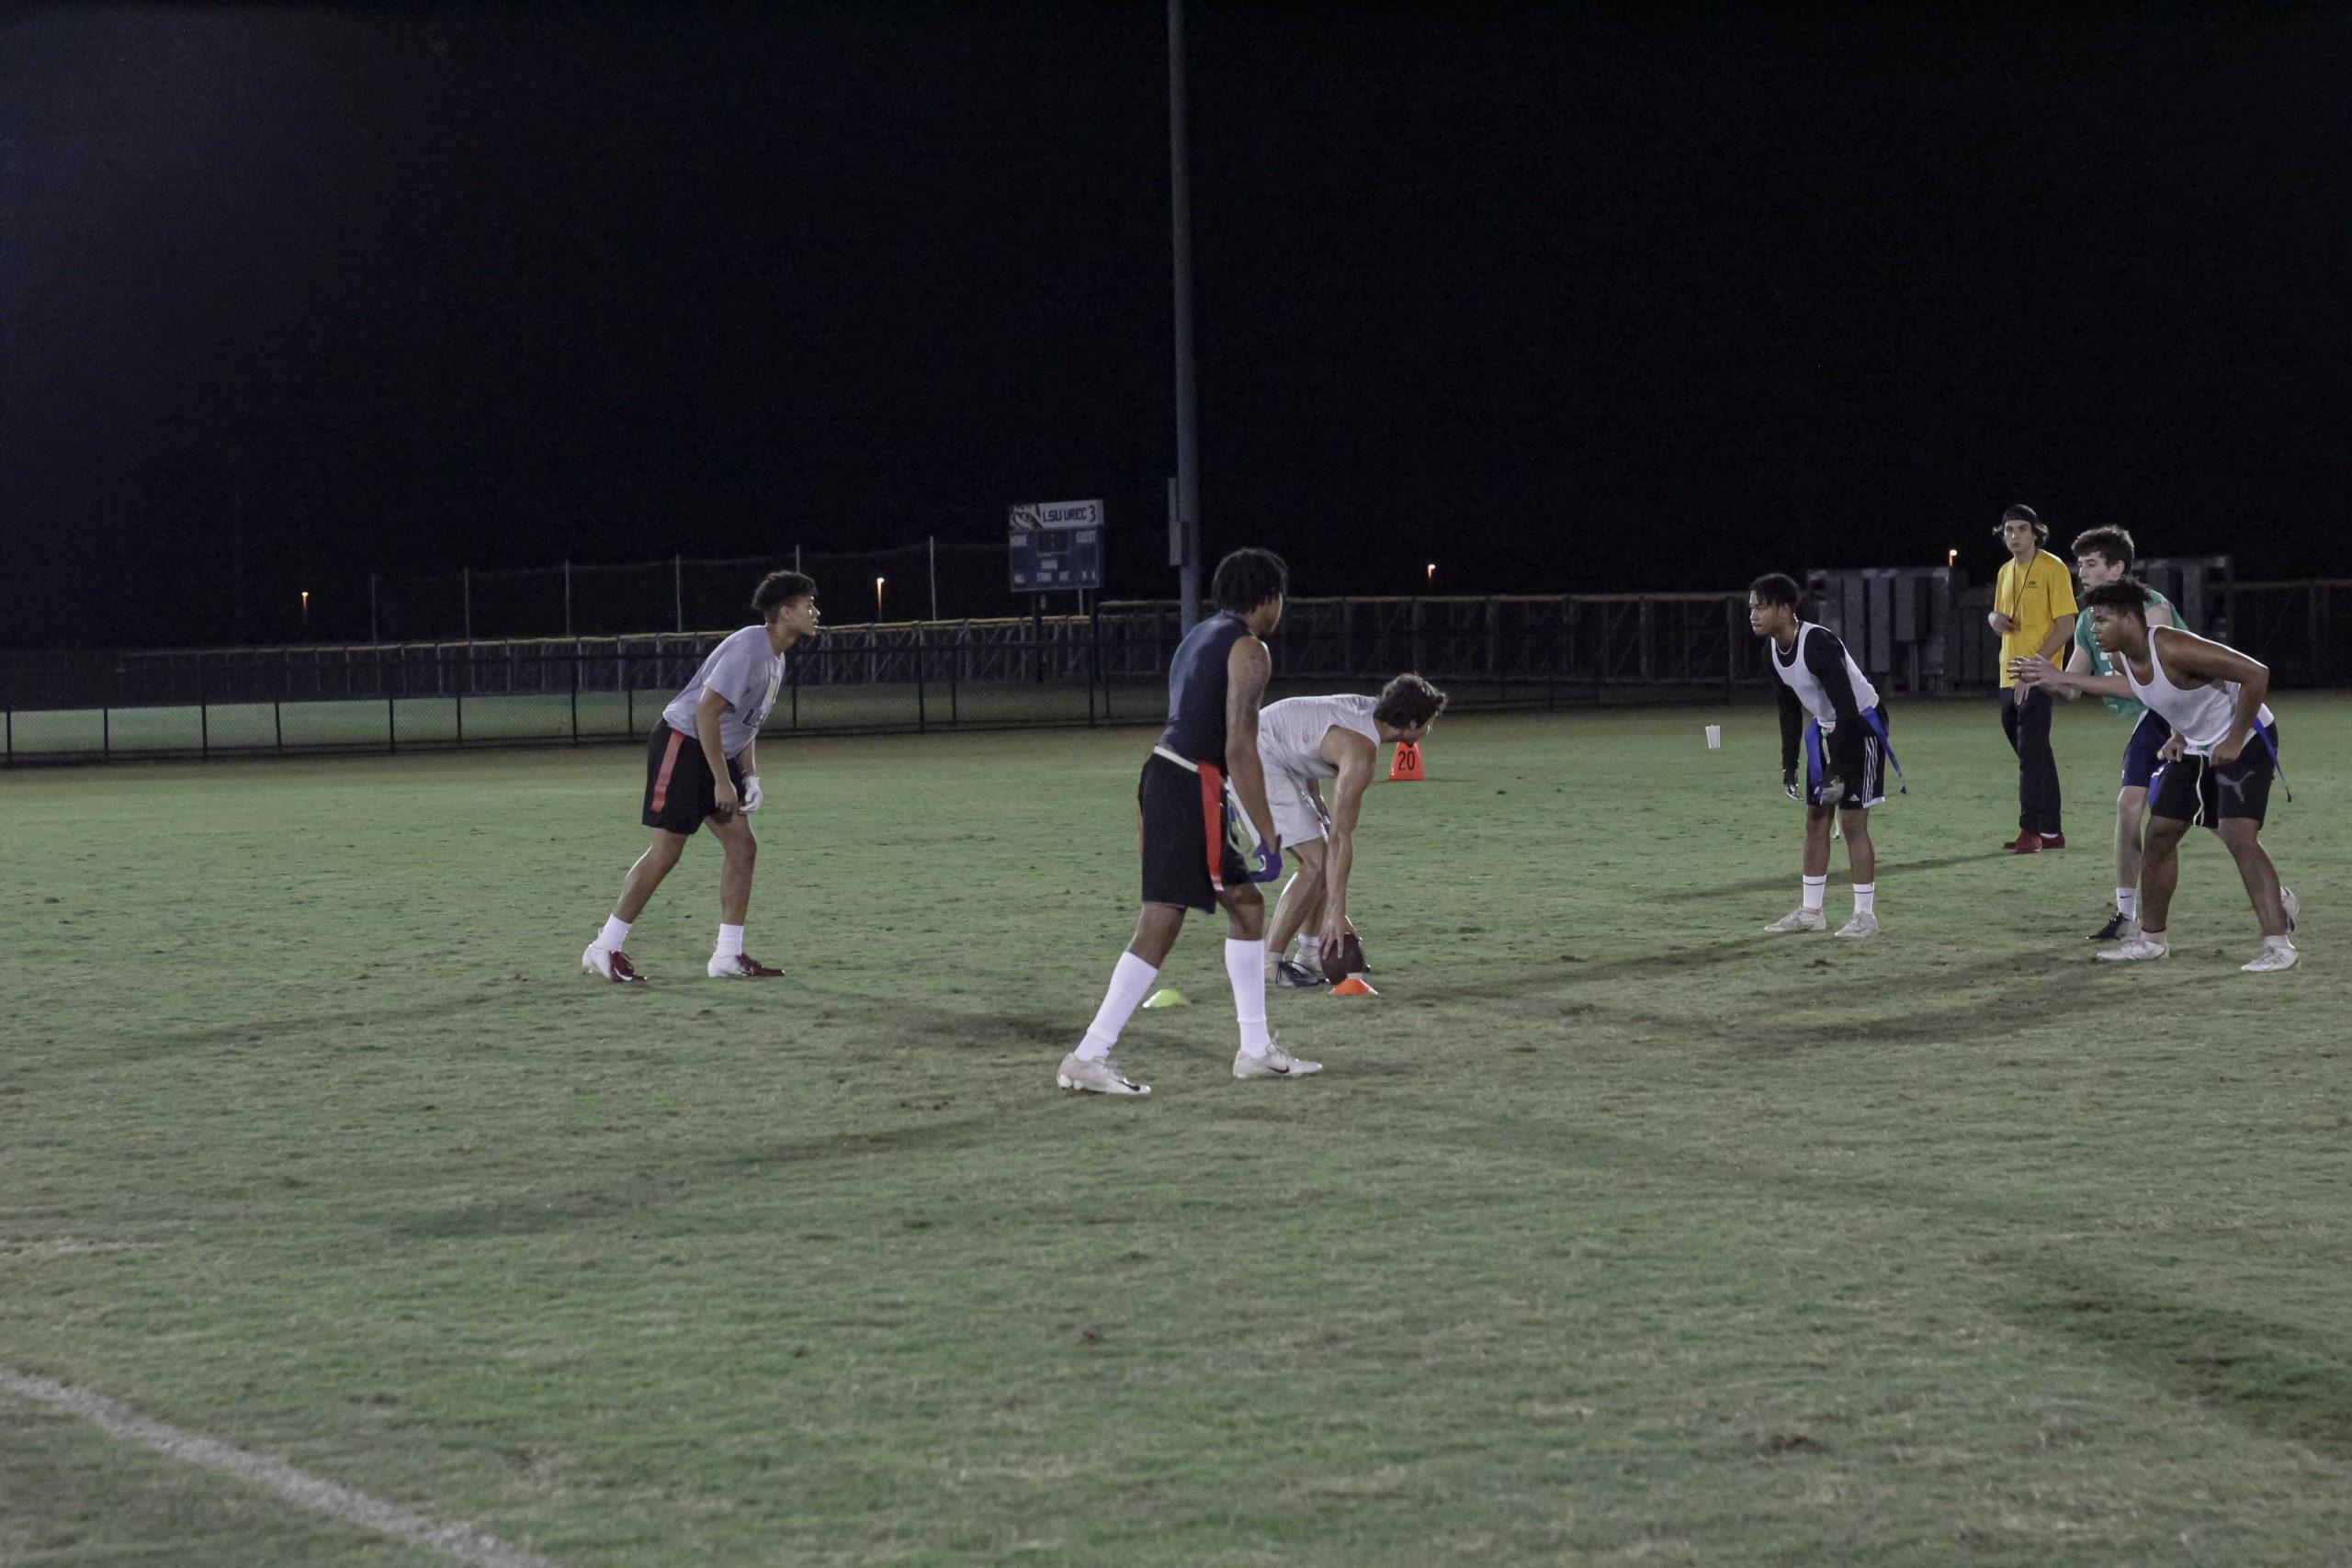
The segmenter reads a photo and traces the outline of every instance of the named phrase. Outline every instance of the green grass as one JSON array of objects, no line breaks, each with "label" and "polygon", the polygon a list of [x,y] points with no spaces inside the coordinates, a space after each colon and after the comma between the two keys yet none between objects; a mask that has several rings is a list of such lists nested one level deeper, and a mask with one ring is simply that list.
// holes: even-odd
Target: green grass
[{"label": "green grass", "polygon": [[[1356,895],[1383,998],[1276,997],[1284,1043],[1329,1066],[1308,1084],[1236,1084],[1216,931],[1196,921],[1167,972],[1198,1006],[1138,1015],[1120,1058],[1158,1089],[1143,1103],[1058,1096],[1050,1074],[1090,1015],[1133,915],[1133,786],[1145,731],[843,739],[770,747],[752,948],[792,976],[763,988],[699,979],[715,913],[716,854],[697,843],[630,942],[655,986],[624,992],[572,972],[639,841],[636,748],[48,772],[0,777],[12,1006],[0,1047],[0,1359],[572,1562],[2313,1562],[2352,1554],[2352,1204],[2346,1197],[2348,971],[2329,934],[2352,892],[2345,703],[2290,695],[2280,704],[2294,787],[2268,838],[2307,914],[2302,969],[2247,977],[2255,928],[2220,845],[2189,842],[2170,962],[2117,972],[2087,961],[2112,876],[2103,826],[2122,728],[2086,705],[2058,725],[2075,850],[2009,860],[2015,774],[1990,705],[1897,707],[1911,793],[1878,814],[1883,938],[1863,946],[1758,933],[1794,899],[1798,830],[1766,708],[1450,718],[1428,749],[1432,782],[1373,794]],[[0,1562],[52,1563],[424,1561],[0,1396]]]}]

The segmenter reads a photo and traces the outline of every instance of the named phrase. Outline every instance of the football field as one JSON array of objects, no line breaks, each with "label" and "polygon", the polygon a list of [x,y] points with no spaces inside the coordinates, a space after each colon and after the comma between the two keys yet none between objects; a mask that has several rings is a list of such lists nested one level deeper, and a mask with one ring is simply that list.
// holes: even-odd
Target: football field
[{"label": "football field", "polygon": [[[2352,1557],[2352,957],[2334,938],[2352,890],[2352,702],[2290,693],[2278,704],[2293,802],[2276,796],[2267,841],[2304,910],[2300,970],[2241,975],[2259,941],[2228,855],[2204,833],[2187,842],[2169,961],[2115,968],[2089,959],[2112,886],[2111,793],[2125,728],[2087,703],[2056,716],[2071,850],[2013,859],[2016,773],[1991,703],[1893,705],[1910,790],[1878,813],[1880,938],[1763,935],[1795,901],[1801,811],[1782,795],[1769,705],[1449,717],[1430,739],[1428,781],[1370,794],[1351,900],[1382,996],[1273,995],[1283,1043],[1327,1065],[1313,1081],[1236,1083],[1219,926],[1194,919],[1162,976],[1194,1005],[1138,1014],[1117,1055],[1155,1094],[1118,1102],[1057,1092],[1054,1066],[1083,1031],[1135,915],[1135,785],[1146,729],[771,742],[749,951],[788,975],[765,986],[701,978],[716,918],[717,847],[695,841],[628,943],[650,987],[613,987],[575,968],[637,852],[642,747],[29,772],[0,775],[0,887],[12,994],[0,1063],[0,1563],[435,1563],[449,1552],[110,1431],[28,1390],[40,1379],[435,1521],[463,1522],[517,1561],[587,1563],[2324,1563]],[[1827,911],[1849,909],[1838,845]]]}]

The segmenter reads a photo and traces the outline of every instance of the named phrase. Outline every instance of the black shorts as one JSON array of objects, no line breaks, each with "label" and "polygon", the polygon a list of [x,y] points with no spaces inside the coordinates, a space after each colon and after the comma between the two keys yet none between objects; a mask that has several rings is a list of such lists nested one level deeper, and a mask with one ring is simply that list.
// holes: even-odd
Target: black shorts
[{"label": "black shorts", "polygon": [[2152,709],[2143,713],[2128,740],[2124,754],[2121,784],[2124,788],[2147,788],[2160,764],[2158,753],[2173,734],[2167,722]]},{"label": "black shorts", "polygon": [[2275,746],[2278,733],[2275,724],[2269,731],[2270,745],[2259,732],[2250,737],[2235,762],[2224,765],[2204,757],[2186,756],[2164,764],[2152,784],[2148,809],[2151,815],[2215,828],[2225,818],[2249,818],[2258,826],[2265,820],[2268,795],[2276,770]]},{"label": "black shorts", "polygon": [[[715,810],[715,783],[700,742],[663,723],[656,725],[649,739],[642,820],[644,826],[691,836]],[[728,759],[727,768],[740,797],[745,777],[736,760]]]},{"label": "black shorts", "polygon": [[[1883,804],[1886,750],[1877,729],[1871,727],[1865,718],[1858,776],[1838,780],[1844,785],[1835,805],[1842,810],[1862,810]],[[1817,721],[1807,721],[1811,732],[1805,747],[1807,799],[1821,805],[1831,804],[1818,798],[1823,783],[1822,769],[1837,773],[1837,763],[1831,760],[1829,737],[1819,735]],[[1881,726],[1888,724],[1883,710],[1878,710]]]},{"label": "black shorts", "polygon": [[1222,791],[1204,777],[1155,753],[1145,763],[1137,789],[1141,823],[1142,901],[1208,911],[1216,908],[1217,895],[1211,875],[1212,854],[1217,856],[1217,875],[1227,889],[1249,884],[1247,864],[1227,838]]}]

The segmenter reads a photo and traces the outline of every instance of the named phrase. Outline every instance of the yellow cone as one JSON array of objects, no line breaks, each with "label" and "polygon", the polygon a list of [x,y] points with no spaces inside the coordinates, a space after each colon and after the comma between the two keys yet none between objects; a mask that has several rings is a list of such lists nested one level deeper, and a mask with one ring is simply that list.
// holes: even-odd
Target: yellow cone
[{"label": "yellow cone", "polygon": [[1162,988],[1156,991],[1141,1004],[1147,1010],[1190,1006],[1189,999],[1182,992],[1172,988]]}]

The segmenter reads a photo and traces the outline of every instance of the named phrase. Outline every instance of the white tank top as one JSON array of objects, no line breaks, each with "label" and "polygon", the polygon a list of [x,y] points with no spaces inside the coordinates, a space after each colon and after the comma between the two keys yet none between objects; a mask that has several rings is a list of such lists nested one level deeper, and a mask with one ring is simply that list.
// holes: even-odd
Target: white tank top
[{"label": "white tank top", "polygon": [[1378,699],[1369,695],[1340,694],[1288,698],[1267,705],[1261,710],[1259,745],[1261,761],[1269,770],[1278,770],[1294,777],[1335,778],[1338,767],[1319,755],[1327,733],[1335,727],[1350,729],[1377,742],[1378,733],[1372,715]]},{"label": "white tank top", "polygon": [[[1821,628],[1816,624],[1800,622],[1797,637],[1784,663],[1776,645],[1770,649],[1770,662],[1777,676],[1792,689],[1805,710],[1817,721],[1826,734],[1835,728],[1836,709],[1805,661],[1806,640]],[[1880,705],[1879,694],[1847,650],[1843,661],[1858,709],[1865,714]]]},{"label": "white tank top", "polygon": [[[2174,628],[2151,628],[2148,637],[2152,679],[2144,684],[2137,678],[2128,657],[2113,660],[2140,701],[2167,721],[2191,755],[2207,756],[2229,736],[2241,690],[2239,682],[2216,682],[2200,687],[2184,688],[2174,683],[2165,671],[2157,637],[2193,637],[2194,634]],[[2275,722],[2267,704],[2258,707],[2257,721],[2265,727]]]}]

